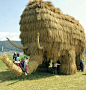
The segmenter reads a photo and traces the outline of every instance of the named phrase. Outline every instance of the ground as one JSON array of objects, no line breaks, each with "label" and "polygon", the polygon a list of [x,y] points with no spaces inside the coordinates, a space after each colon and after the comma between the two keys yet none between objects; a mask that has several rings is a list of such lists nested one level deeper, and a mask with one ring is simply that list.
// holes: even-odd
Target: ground
[{"label": "ground", "polygon": [[[86,65],[85,67],[85,71],[83,72],[79,71],[78,70],[76,74],[72,75],[55,75],[50,72],[51,73],[38,72],[34,72],[30,75],[26,76],[18,76],[10,71],[6,65],[0,60],[0,90],[86,90]],[[12,56],[8,56],[11,60],[12,60]],[[86,61],[85,62],[86,64]]]}]

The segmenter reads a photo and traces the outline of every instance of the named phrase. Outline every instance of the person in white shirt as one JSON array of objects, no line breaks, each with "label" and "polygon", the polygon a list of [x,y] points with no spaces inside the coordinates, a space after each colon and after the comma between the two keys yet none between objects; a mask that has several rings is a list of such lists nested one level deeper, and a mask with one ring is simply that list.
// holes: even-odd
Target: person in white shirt
[{"label": "person in white shirt", "polygon": [[61,64],[56,63],[58,62],[56,61],[57,62],[53,63],[53,67],[54,71],[53,69],[53,74],[57,74],[57,66]]},{"label": "person in white shirt", "polygon": [[28,58],[26,54],[24,57],[25,65],[25,69],[27,73],[25,74],[28,74],[27,67],[28,62]]}]

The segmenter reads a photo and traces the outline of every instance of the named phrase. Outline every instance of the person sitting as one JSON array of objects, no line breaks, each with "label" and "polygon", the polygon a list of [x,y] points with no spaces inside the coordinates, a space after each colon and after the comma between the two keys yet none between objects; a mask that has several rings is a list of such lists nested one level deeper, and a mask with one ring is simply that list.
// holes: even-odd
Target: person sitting
[{"label": "person sitting", "polygon": [[17,59],[16,53],[16,51],[13,56],[13,62],[14,64]]},{"label": "person sitting", "polygon": [[23,72],[25,72],[25,76],[26,75],[28,74],[26,66],[24,57],[21,58],[21,62],[20,66]]},{"label": "person sitting", "polygon": [[18,65],[16,66],[20,66],[20,60],[19,53],[17,53],[17,57],[15,63]]},{"label": "person sitting", "polygon": [[24,56],[25,63],[27,66],[28,60],[28,59],[27,55]]},{"label": "person sitting", "polygon": [[24,56],[25,64],[25,69],[27,72],[27,69],[28,59],[27,55]]}]

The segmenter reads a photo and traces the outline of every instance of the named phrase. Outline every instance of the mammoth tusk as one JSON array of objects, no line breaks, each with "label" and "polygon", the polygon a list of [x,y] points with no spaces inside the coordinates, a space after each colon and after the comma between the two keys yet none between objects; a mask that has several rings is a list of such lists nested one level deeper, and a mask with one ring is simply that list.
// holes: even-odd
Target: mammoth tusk
[{"label": "mammoth tusk", "polygon": [[22,49],[27,49],[29,47],[22,47],[18,46],[11,41],[9,40],[11,39],[7,38],[10,43],[17,48]]},{"label": "mammoth tusk", "polygon": [[23,72],[21,68],[13,63],[9,58],[8,59],[6,55],[3,55],[1,58],[1,59],[12,72],[18,75],[24,75],[26,73],[24,72]]},{"label": "mammoth tusk", "polygon": [[40,47],[39,40],[39,31],[37,34],[37,47],[41,50],[43,49],[43,45],[42,47]]}]

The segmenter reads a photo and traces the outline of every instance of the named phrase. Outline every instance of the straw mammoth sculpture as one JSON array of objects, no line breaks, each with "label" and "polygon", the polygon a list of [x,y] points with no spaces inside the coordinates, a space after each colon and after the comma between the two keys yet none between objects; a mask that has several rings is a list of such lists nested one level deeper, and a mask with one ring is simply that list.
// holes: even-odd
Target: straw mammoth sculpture
[{"label": "straw mammoth sculpture", "polygon": [[[20,24],[20,28],[21,34],[20,33],[21,42],[23,46],[24,47],[20,47],[11,42],[8,38],[7,38],[10,42],[13,45],[18,48],[23,49],[24,53],[29,56],[30,56],[30,59],[27,66],[29,74],[30,74],[35,70],[36,70],[38,66],[42,64],[43,61],[49,61],[50,59],[54,62],[58,60],[58,58],[61,64],[60,67],[60,73],[67,74],[75,74],[77,69],[79,69],[80,58],[81,59],[85,58],[84,57],[85,39],[85,35],[84,30],[80,23],[72,17],[68,15],[63,14],[60,10],[59,8],[55,8],[52,4],[52,3],[48,1],[36,0],[34,2],[34,0],[30,2],[29,2],[27,6],[23,12],[21,16]],[[15,73],[18,74],[18,73],[19,68]],[[21,70],[20,72],[21,72],[20,76],[21,75],[23,74]],[[6,66],[10,67],[9,65]],[[4,59],[3,60],[5,63]]]}]

